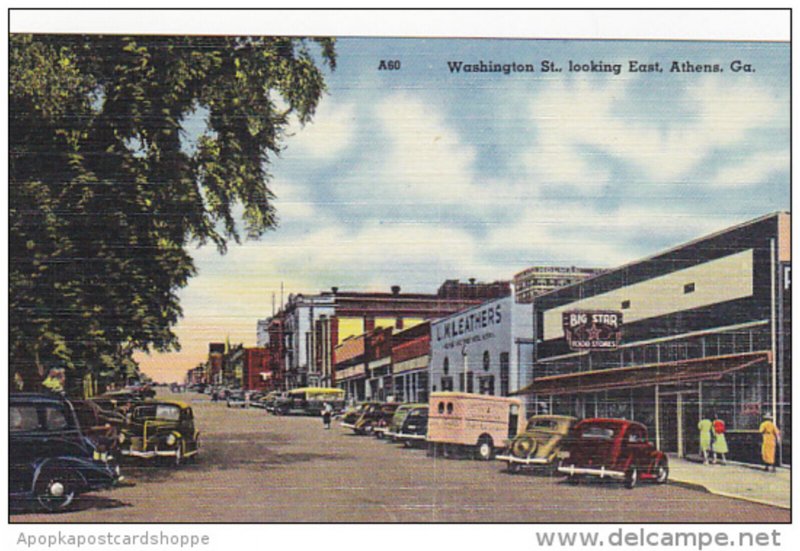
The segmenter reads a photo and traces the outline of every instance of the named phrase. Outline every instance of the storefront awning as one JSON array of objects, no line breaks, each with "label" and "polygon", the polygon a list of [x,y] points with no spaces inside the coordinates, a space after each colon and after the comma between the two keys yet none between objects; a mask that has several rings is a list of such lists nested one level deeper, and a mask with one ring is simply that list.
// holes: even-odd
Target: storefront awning
[{"label": "storefront awning", "polygon": [[539,396],[551,396],[602,391],[615,389],[645,387],[660,384],[695,382],[718,379],[730,373],[763,363],[769,364],[772,356],[769,352],[760,351],[747,353],[685,360],[676,362],[655,364],[571,373],[537,378],[528,386],[511,394],[516,395],[535,394]]}]

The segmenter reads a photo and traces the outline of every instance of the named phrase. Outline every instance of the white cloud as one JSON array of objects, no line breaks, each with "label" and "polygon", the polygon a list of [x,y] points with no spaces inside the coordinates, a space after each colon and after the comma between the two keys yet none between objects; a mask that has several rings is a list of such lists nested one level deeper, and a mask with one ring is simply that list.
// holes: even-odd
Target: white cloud
[{"label": "white cloud", "polygon": [[350,145],[355,132],[356,116],[355,104],[337,104],[330,98],[323,98],[311,122],[302,127],[296,122],[290,125],[289,134],[295,134],[288,139],[287,144],[289,153],[298,157],[307,156],[319,160],[331,160],[342,154]]},{"label": "white cloud", "polygon": [[765,183],[771,176],[784,172],[788,173],[790,166],[790,160],[788,150],[778,152],[756,152],[753,157],[734,163],[728,163],[719,170],[710,183],[716,186],[727,187],[754,186]]},{"label": "white cloud", "polygon": [[312,196],[307,186],[282,178],[277,178],[269,183],[270,189],[276,197],[274,204],[282,226],[288,223],[313,220],[318,214],[316,210],[315,205],[311,199]]},{"label": "white cloud", "polygon": [[409,93],[394,93],[372,107],[376,134],[366,149],[366,157],[357,171],[344,178],[341,182],[344,186],[343,192],[357,200],[363,198],[385,202],[459,206],[476,212],[488,207],[491,199],[503,194],[504,182],[479,180],[476,176],[477,150],[475,146],[463,140],[457,131],[448,125],[440,110]]},{"label": "white cloud", "polygon": [[722,213],[714,217],[698,216],[668,208],[645,206],[628,207],[613,211],[604,211],[578,203],[548,205],[535,205],[528,208],[516,223],[500,226],[490,233],[486,241],[486,247],[496,251],[518,252],[524,265],[553,262],[571,265],[580,264],[599,267],[614,267],[660,251],[643,249],[652,238],[676,245],[723,228],[735,222]]},{"label": "white cloud", "polygon": [[531,101],[529,117],[537,132],[537,139],[523,161],[546,183],[570,184],[589,190],[607,184],[609,174],[597,168],[604,157],[617,159],[638,168],[651,182],[678,182],[690,175],[714,150],[745,143],[749,131],[775,124],[784,113],[783,101],[754,84],[743,83],[733,86],[718,79],[709,78],[687,89],[684,96],[665,99],[652,105],[652,115],[642,114],[640,105],[634,113],[628,87],[631,81],[617,80],[603,87],[585,80],[575,82],[553,81],[546,90]]}]

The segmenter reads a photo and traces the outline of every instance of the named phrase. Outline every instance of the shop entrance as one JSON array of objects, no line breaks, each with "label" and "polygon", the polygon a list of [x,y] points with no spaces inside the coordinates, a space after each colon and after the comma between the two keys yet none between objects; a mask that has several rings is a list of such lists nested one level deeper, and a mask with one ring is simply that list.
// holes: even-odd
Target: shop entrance
[{"label": "shop entrance", "polygon": [[662,392],[659,396],[659,428],[660,450],[669,453],[674,453],[683,458],[688,454],[695,454],[699,448],[699,434],[697,428],[699,421],[699,396],[697,391],[682,391],[680,392]]}]

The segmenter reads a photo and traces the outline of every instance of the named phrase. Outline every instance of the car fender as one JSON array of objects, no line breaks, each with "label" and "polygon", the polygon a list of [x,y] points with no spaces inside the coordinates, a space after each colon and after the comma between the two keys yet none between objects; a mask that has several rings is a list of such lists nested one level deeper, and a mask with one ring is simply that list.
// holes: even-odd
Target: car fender
[{"label": "car fender", "polygon": [[84,469],[97,469],[97,467],[92,461],[82,458],[65,456],[65,457],[46,458],[34,464],[34,473],[32,478],[31,491],[35,489],[41,473],[46,469],[59,469],[66,470],[78,477],[82,483],[82,489],[89,485],[83,472]]},{"label": "car fender", "polygon": [[658,450],[654,450],[649,453],[650,462],[648,466],[648,471],[653,472],[656,464],[660,461],[665,462],[668,466],[668,459],[667,455],[662,452]]}]

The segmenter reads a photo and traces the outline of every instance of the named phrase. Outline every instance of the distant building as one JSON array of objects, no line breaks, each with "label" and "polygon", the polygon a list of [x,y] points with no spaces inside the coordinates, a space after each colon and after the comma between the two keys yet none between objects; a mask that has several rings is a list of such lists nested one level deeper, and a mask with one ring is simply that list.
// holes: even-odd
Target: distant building
[{"label": "distant building", "polygon": [[474,278],[470,278],[468,282],[464,283],[457,279],[451,280],[446,280],[439,288],[436,295],[441,298],[456,299],[474,299],[487,300],[509,296],[511,293],[511,286],[509,281],[497,281],[490,283],[477,283]]},{"label": "distant building", "polygon": [[[440,318],[490,299],[511,295],[510,282],[479,283],[472,279],[468,283],[452,280],[446,280],[435,294],[415,293],[402,293],[399,286],[393,286],[390,292],[353,292],[341,291],[336,287],[316,295],[290,295],[287,304],[274,316],[258,322],[259,343],[271,349],[271,361],[279,363],[273,369],[274,376],[283,376],[284,388],[318,385],[327,387],[336,386],[336,348],[349,338],[383,328],[389,328],[398,331],[410,328],[429,320]],[[267,334],[266,342],[261,343],[264,326]]]},{"label": "distant building", "polygon": [[265,348],[256,347],[254,348],[245,348],[243,356],[243,374],[242,387],[246,390],[274,390],[273,385],[272,373],[270,372],[269,349]]},{"label": "distant building", "polygon": [[553,290],[557,288],[576,283],[603,272],[605,270],[594,268],[564,267],[549,266],[535,266],[526,269],[516,274],[513,279],[517,303],[532,303],[534,297]]}]

